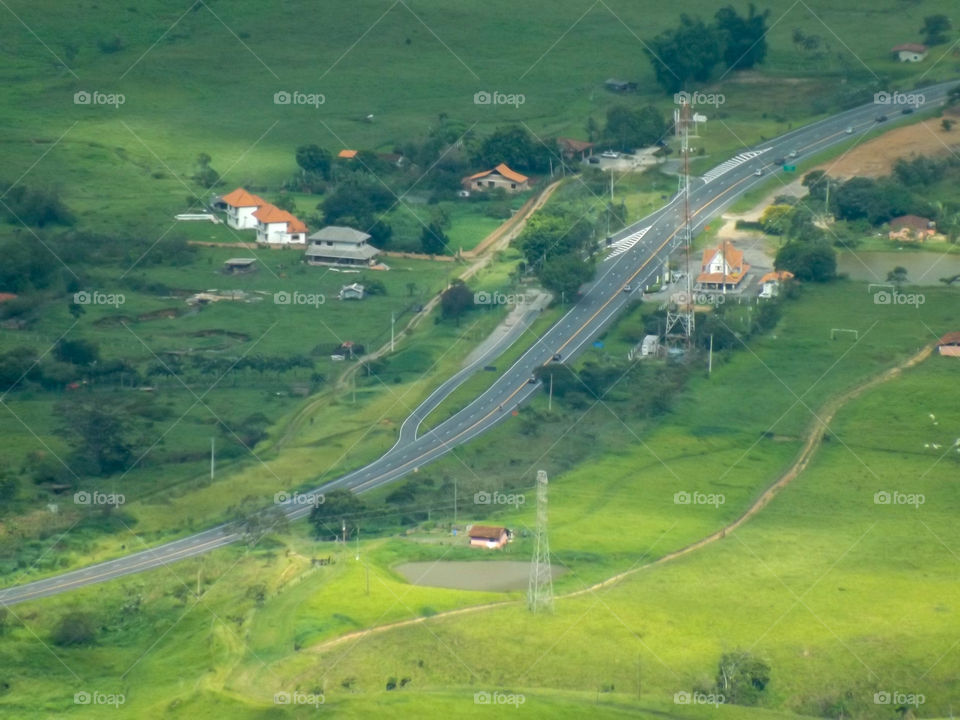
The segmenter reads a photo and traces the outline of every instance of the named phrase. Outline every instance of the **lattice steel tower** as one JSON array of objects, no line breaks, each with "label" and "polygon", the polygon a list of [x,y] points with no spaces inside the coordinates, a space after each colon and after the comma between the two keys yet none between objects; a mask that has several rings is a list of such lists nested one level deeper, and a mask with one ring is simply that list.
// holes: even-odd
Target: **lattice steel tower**
[{"label": "lattice steel tower", "polygon": [[536,613],[543,610],[552,611],[554,598],[547,526],[547,495],[548,481],[546,471],[540,470],[537,474],[537,510],[534,553],[531,565],[528,593],[528,606],[531,612]]},{"label": "lattice steel tower", "polygon": [[689,199],[690,195],[689,144],[690,105],[684,102],[678,115],[681,128],[681,139],[683,162],[683,191],[684,217],[683,224],[678,233],[679,244],[684,247],[685,269],[685,291],[681,298],[675,298],[668,303],[667,311],[665,337],[668,343],[689,347],[694,330],[694,314],[691,284],[690,252],[692,236],[692,229]]}]

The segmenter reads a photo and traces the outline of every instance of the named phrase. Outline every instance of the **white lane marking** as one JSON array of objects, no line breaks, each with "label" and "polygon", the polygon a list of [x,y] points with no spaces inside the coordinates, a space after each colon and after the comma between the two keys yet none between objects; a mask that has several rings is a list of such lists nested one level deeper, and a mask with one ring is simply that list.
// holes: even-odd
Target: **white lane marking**
[{"label": "white lane marking", "polygon": [[772,149],[771,147],[756,151],[749,151],[742,153],[712,169],[702,176],[703,182],[708,183],[744,163]]},{"label": "white lane marking", "polygon": [[626,252],[638,243],[652,226],[648,226],[639,230],[632,234],[620,239],[610,246],[611,252],[606,256],[605,261],[609,260]]}]

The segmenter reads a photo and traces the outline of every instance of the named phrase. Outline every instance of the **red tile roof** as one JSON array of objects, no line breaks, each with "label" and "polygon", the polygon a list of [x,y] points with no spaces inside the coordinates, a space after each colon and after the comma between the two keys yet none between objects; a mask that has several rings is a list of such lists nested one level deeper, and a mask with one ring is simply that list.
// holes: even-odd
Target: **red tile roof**
[{"label": "red tile roof", "polygon": [[528,182],[529,178],[512,170],[506,164],[502,163],[491,170],[485,171],[469,176],[469,180],[477,179],[488,176],[495,172],[508,179],[518,183]]},{"label": "red tile roof", "polygon": [[706,270],[717,253],[721,252],[721,246],[704,249],[702,257],[701,267],[702,271],[697,278],[697,283],[721,283],[725,282],[737,284],[751,267],[743,261],[743,252],[735,248],[729,241],[723,243],[722,250],[725,263],[731,270],[727,273],[708,273]]},{"label": "red tile roof", "polygon": [[924,44],[906,43],[894,47],[891,51],[895,53],[902,51],[921,53],[926,53],[928,49]]},{"label": "red tile roof", "polygon": [[302,233],[307,231],[306,226],[298,219],[290,213],[275,206],[269,203],[265,203],[252,215],[259,221],[265,223],[287,223],[287,231],[291,233]]},{"label": "red tile roof", "polygon": [[789,271],[784,270],[782,271],[772,271],[765,274],[760,278],[760,284],[772,281],[781,281],[795,277],[793,273]]},{"label": "red tile roof", "polygon": [[264,200],[258,196],[247,191],[241,187],[221,197],[221,201],[233,207],[257,207],[267,204]]},{"label": "red tile roof", "polygon": [[468,536],[471,538],[477,538],[493,540],[499,540],[506,531],[506,528],[498,526],[492,526],[474,525],[469,529]]},{"label": "red tile roof", "polygon": [[338,154],[339,158],[349,159],[353,158],[357,155],[358,151],[357,150],[343,149]]},{"label": "red tile roof", "polygon": [[938,342],[938,346],[949,345],[960,345],[960,332],[950,332],[942,336]]},{"label": "red tile roof", "polygon": [[892,230],[897,230],[907,228],[918,231],[924,231],[929,230],[931,221],[927,218],[915,215],[905,215],[891,219],[889,224]]}]

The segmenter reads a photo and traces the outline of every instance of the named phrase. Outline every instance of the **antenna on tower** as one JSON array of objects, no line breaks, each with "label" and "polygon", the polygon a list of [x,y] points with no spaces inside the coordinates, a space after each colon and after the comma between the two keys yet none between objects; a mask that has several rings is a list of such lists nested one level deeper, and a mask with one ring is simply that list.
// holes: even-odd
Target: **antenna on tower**
[{"label": "antenna on tower", "polygon": [[689,144],[690,108],[689,101],[683,101],[680,110],[675,116],[679,124],[683,162],[683,225],[678,234],[679,241],[684,247],[685,270],[685,291],[682,298],[675,298],[668,304],[666,321],[665,338],[668,344],[675,346],[682,345],[689,350],[694,328],[694,316],[690,269],[690,253],[692,234],[692,228],[689,196],[690,198]]},{"label": "antenna on tower", "polygon": [[548,484],[547,473],[541,469],[537,474],[537,508],[534,555],[531,565],[528,594],[528,606],[531,612],[536,613],[540,611],[552,611],[554,598],[547,527],[547,492]]}]

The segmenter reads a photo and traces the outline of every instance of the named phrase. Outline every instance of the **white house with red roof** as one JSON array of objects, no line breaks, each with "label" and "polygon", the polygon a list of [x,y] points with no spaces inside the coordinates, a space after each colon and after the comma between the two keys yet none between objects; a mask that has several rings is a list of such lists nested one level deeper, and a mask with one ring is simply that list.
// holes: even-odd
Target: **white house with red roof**
[{"label": "white house with red roof", "polygon": [[267,204],[265,200],[254,194],[247,191],[243,188],[238,188],[220,198],[220,202],[224,204],[226,209],[226,220],[228,225],[236,229],[253,229],[257,227],[258,221],[253,215],[260,207]]},{"label": "white house with red roof", "polygon": [[496,168],[472,175],[463,179],[462,184],[465,190],[488,190],[496,188],[502,188],[509,192],[521,192],[529,189],[529,178],[512,170],[505,164],[501,163]]},{"label": "white house with red roof", "polygon": [[761,289],[757,297],[765,299],[776,297],[779,293],[781,284],[790,279],[794,278],[794,274],[786,270],[780,271],[772,271],[765,274],[760,278]]},{"label": "white house with red roof", "polygon": [[906,43],[892,47],[891,52],[900,62],[920,62],[924,60],[928,53],[928,49],[924,44]]},{"label": "white house with red roof", "polygon": [[256,210],[253,215],[257,222],[257,242],[273,245],[306,244],[307,227],[300,220],[290,213],[266,202]]},{"label": "white house with red roof", "polygon": [[729,241],[725,241],[718,247],[705,249],[702,256],[701,271],[696,280],[696,290],[716,290],[725,291],[735,290],[745,277],[751,267],[744,260],[742,251],[736,249]]}]

